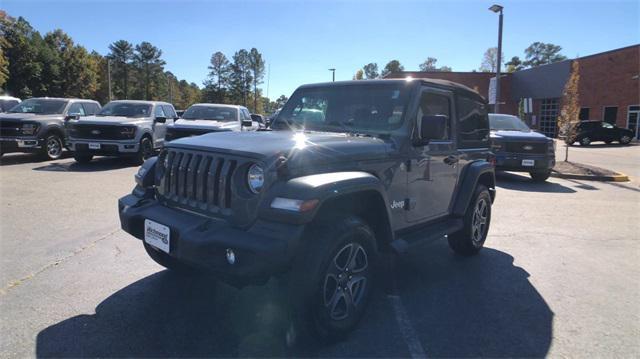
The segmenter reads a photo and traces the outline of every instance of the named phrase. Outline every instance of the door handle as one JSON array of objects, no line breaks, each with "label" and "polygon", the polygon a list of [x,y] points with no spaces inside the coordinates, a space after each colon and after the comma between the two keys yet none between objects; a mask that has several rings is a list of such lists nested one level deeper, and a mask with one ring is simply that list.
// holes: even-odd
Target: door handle
[{"label": "door handle", "polygon": [[459,160],[460,159],[456,156],[451,155],[447,157],[442,161],[446,164],[451,165],[455,165]]}]

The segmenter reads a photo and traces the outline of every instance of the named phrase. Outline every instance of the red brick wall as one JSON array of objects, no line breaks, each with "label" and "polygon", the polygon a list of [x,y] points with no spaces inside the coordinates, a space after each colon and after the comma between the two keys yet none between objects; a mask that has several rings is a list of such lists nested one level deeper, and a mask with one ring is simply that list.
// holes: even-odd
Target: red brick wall
[{"label": "red brick wall", "polygon": [[580,70],[579,94],[581,107],[590,107],[590,112],[589,116],[591,120],[603,120],[605,106],[618,106],[616,125],[626,128],[628,105],[640,105],[640,80],[638,76],[640,72],[640,45],[638,45],[605,53],[579,58]]}]

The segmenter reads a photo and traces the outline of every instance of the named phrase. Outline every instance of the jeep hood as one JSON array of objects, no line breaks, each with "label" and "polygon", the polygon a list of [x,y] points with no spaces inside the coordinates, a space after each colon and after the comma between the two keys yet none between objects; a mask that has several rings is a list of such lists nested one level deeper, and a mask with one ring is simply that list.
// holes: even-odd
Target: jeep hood
[{"label": "jeep hood", "polygon": [[59,114],[49,115],[41,115],[33,113],[0,113],[0,120],[25,121],[36,121],[61,120],[64,116]]},{"label": "jeep hood", "polygon": [[499,140],[514,141],[533,141],[545,142],[549,139],[543,134],[533,131],[527,131],[529,132],[521,131],[495,131],[491,130],[491,139]]},{"label": "jeep hood", "polygon": [[81,117],[79,120],[75,120],[71,123],[78,124],[85,124],[108,125],[135,125],[141,122],[145,122],[151,120],[148,118],[133,118],[117,116],[85,116],[87,117]]},{"label": "jeep hood", "polygon": [[166,146],[222,153],[259,159],[268,162],[284,156],[290,164],[295,166],[321,162],[326,163],[341,161],[356,161],[384,157],[390,150],[393,143],[389,140],[383,140],[378,138],[357,136],[340,133],[322,132],[297,132],[281,130],[283,131],[262,131],[211,133],[200,136],[180,139],[171,142]]},{"label": "jeep hood", "polygon": [[237,121],[226,121],[204,120],[195,120],[178,119],[173,123],[175,124],[167,126],[170,128],[183,129],[195,129],[215,131],[240,131],[241,127]]}]

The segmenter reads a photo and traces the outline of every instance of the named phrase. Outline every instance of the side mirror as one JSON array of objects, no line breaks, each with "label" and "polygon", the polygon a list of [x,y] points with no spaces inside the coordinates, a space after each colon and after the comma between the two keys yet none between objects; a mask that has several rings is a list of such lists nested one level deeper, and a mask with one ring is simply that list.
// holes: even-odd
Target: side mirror
[{"label": "side mirror", "polygon": [[74,120],[78,120],[80,118],[80,114],[76,114],[71,114],[67,115],[64,119],[65,121]]},{"label": "side mirror", "polygon": [[444,115],[426,115],[421,118],[421,144],[426,144],[433,140],[440,140],[446,138],[447,125],[448,117]]},{"label": "side mirror", "polygon": [[247,120],[243,119],[242,121],[241,119],[241,126],[244,127],[251,127],[253,125],[253,121],[251,120]]},{"label": "side mirror", "polygon": [[158,116],[156,117],[155,118],[155,122],[160,123],[166,123],[167,118],[166,117]]}]

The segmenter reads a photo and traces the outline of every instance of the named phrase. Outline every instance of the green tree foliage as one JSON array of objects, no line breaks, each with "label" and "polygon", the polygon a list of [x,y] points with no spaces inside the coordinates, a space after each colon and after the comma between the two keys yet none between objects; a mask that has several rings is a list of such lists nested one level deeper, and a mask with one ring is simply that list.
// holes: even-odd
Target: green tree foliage
[{"label": "green tree foliage", "polygon": [[364,70],[362,69],[358,69],[353,77],[353,80],[363,80],[364,78]]},{"label": "green tree foliage", "polygon": [[420,71],[427,72],[451,72],[451,68],[447,66],[443,66],[439,68],[436,65],[436,64],[438,60],[437,59],[432,57],[428,57],[423,63],[419,65]]},{"label": "green tree foliage", "polygon": [[142,99],[149,100],[157,99],[162,90],[164,81],[161,82],[165,61],[161,59],[162,51],[147,41],[136,45],[133,60],[135,66],[138,74],[138,84],[137,89],[139,96],[142,94]]},{"label": "green tree foliage", "polygon": [[218,51],[211,56],[210,63],[208,67],[210,71],[207,78],[204,83],[205,87],[203,97],[205,101],[215,103],[225,103],[226,92],[230,83],[230,75],[231,71],[230,64],[227,58],[223,53]]},{"label": "green tree foliage", "polygon": [[524,65],[521,60],[518,56],[515,56],[511,58],[511,60],[505,63],[506,67],[506,71],[510,73],[518,71],[524,69]]},{"label": "green tree foliage", "polygon": [[9,77],[6,82],[5,87],[10,94],[23,98],[41,94],[39,81],[43,65],[39,60],[39,51],[38,46],[42,46],[42,40],[40,34],[32,28],[24,18],[20,17],[16,20],[6,17],[0,23],[2,33],[9,46],[3,47],[3,52],[8,60],[8,69]]},{"label": "green tree foliage", "polygon": [[0,34],[0,88],[4,88],[4,86],[9,76],[8,60],[5,55],[5,51],[4,49],[9,47],[10,45],[5,38],[3,34]]},{"label": "green tree foliage", "polygon": [[404,71],[404,67],[402,66],[398,60],[392,60],[386,64],[382,72],[381,77],[385,77],[390,74]]},{"label": "green tree foliage", "polygon": [[118,40],[109,45],[110,53],[106,56],[111,62],[112,90],[113,95],[117,98],[125,99],[129,99],[129,93],[130,71],[134,57],[134,46],[129,42],[125,40]]},{"label": "green tree foliage", "polygon": [[230,88],[231,92],[231,99],[237,103],[241,103],[245,107],[248,102],[248,96],[251,91],[251,85],[253,81],[250,63],[249,53],[246,49],[241,49],[234,54],[233,58],[233,62],[231,65]]},{"label": "green tree foliage", "polygon": [[366,79],[375,79],[379,77],[380,75],[378,69],[378,65],[375,63],[369,63],[363,67],[363,69]]},{"label": "green tree foliage", "polygon": [[288,100],[288,97],[284,95],[282,95],[278,97],[275,102],[276,106],[275,105],[276,109],[281,109]]},{"label": "green tree foliage", "polygon": [[[497,56],[498,54],[497,47],[491,47],[486,50],[483,56],[483,59],[479,70],[483,72],[497,72]],[[501,63],[503,63],[504,55],[505,54],[501,54]]]},{"label": "green tree foliage", "polygon": [[566,56],[559,54],[563,47],[549,43],[535,42],[525,49],[525,58],[524,65],[528,67],[534,67],[552,63],[567,60]]},{"label": "green tree foliage", "polygon": [[264,76],[265,70],[265,62],[262,57],[262,55],[256,48],[252,48],[248,55],[248,59],[251,75],[253,82],[253,100],[254,106],[251,112],[258,113],[262,112],[262,104],[259,111],[258,103],[261,97],[259,93],[258,85],[262,84]]}]

